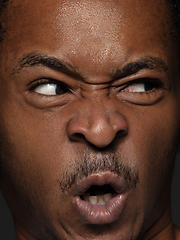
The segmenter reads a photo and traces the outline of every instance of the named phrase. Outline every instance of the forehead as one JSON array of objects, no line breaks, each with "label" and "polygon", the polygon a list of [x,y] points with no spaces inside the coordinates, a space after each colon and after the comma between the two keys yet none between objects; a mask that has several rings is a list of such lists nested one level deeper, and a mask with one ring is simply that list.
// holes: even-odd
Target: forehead
[{"label": "forehead", "polygon": [[[43,34],[51,26],[57,35],[60,31],[63,36],[71,34],[72,39],[76,39],[78,35],[80,35],[86,31],[86,36],[100,37],[105,38],[117,31],[127,29],[128,32],[132,32],[132,30],[137,30],[142,28],[150,34],[151,33],[152,23],[159,30],[158,28],[165,31],[167,30],[165,24],[164,18],[169,15],[167,7],[163,0],[153,0],[149,1],[143,0],[128,0],[124,1],[120,0],[115,1],[111,0],[90,1],[84,0],[75,1],[43,0],[36,1],[34,0],[26,0],[20,1],[12,1],[8,18],[10,26],[17,32],[18,28],[21,33],[23,27],[24,34],[29,31],[30,26],[35,31],[39,30]],[[18,26],[14,29],[14,25]],[[123,31],[122,33],[118,35],[123,35]],[[25,25],[27,29],[24,29]],[[104,39],[98,39],[102,41]]]},{"label": "forehead", "polygon": [[66,1],[52,0],[30,0],[12,1],[7,12],[6,29],[7,33],[5,41],[7,47],[6,52],[9,52],[9,58],[12,54],[12,61],[24,53],[30,51],[36,50],[55,54],[69,60],[74,61],[79,61],[78,57],[87,64],[87,59],[91,58],[91,63],[102,63],[106,60],[124,62],[133,55],[137,57],[138,54],[148,55],[149,52],[159,54],[165,53],[164,48],[170,45],[171,19],[168,7],[163,0],[153,0],[149,1],[143,0],[128,0],[124,1],[120,0],[102,0],[98,1],[92,0]]}]

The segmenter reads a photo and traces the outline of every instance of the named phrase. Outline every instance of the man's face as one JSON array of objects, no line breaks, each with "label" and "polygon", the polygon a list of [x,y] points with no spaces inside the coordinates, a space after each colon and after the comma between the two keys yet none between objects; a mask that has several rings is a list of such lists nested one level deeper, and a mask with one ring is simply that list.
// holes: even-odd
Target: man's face
[{"label": "man's face", "polygon": [[0,108],[1,172],[1,189],[15,217],[15,224],[18,230],[27,236],[26,232],[38,239],[111,239],[115,240],[136,239],[164,214],[169,205],[170,186],[179,130],[179,82],[177,52],[175,44],[170,37],[171,27],[169,13],[163,1],[128,0],[124,1],[83,1],[19,0],[11,3],[5,25],[6,33],[1,50]]}]

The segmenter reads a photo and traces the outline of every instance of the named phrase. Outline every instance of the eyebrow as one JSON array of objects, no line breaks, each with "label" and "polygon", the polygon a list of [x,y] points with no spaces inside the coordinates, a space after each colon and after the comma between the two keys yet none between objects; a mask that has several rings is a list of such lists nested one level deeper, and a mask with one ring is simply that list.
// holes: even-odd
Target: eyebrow
[{"label": "eyebrow", "polygon": [[168,72],[168,68],[166,64],[162,59],[148,55],[147,55],[127,64],[122,68],[117,68],[115,72],[114,70],[111,75],[112,75],[113,79],[122,78],[126,77],[130,75],[135,74],[144,69],[156,70],[161,71]]},{"label": "eyebrow", "polygon": [[42,52],[31,52],[26,55],[23,56],[18,63],[18,65],[17,66],[13,68],[12,75],[18,73],[23,69],[35,66],[45,66],[52,69],[63,72],[69,75],[78,75],[77,71],[77,67],[74,65],[72,65],[61,60],[57,58],[56,57],[41,53]]},{"label": "eyebrow", "polygon": [[[78,73],[78,69],[77,66],[66,63],[63,61],[53,56],[48,55],[40,52],[31,52],[26,55],[22,57],[15,68],[13,68],[12,75],[16,73],[18,73],[25,68],[36,66],[45,66],[54,70],[62,72],[70,76],[73,76],[82,79],[82,76]],[[111,76],[113,80],[118,79],[119,77],[119,79],[135,74],[144,69],[156,70],[161,71],[168,72],[168,69],[166,63],[160,58],[154,57],[150,55],[147,55],[127,64],[121,68],[117,68],[116,70],[111,72]]]}]

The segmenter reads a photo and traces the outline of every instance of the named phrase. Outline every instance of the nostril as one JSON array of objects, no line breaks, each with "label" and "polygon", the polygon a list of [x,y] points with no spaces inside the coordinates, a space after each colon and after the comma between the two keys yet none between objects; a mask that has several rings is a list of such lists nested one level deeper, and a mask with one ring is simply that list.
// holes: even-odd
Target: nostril
[{"label": "nostril", "polygon": [[71,135],[71,139],[74,141],[81,142],[86,142],[87,141],[84,135],[80,133],[75,133]]},{"label": "nostril", "polygon": [[[70,135],[70,139],[75,142],[82,142],[92,145],[96,145],[94,146],[101,147],[98,145],[102,144],[102,142],[106,141],[106,136],[104,136],[99,139],[95,135],[93,136],[85,136],[88,135],[92,135],[90,134],[75,133]],[[117,138],[124,136],[127,132],[127,130],[119,130],[115,135],[111,140],[112,141],[107,140],[109,141],[103,145],[105,145],[104,147],[108,146],[109,144]],[[103,133],[102,135],[104,135]]]},{"label": "nostril", "polygon": [[94,146],[98,148],[105,148],[115,141],[117,137],[121,137],[125,135],[127,132],[127,124],[123,117],[117,116],[112,116],[110,120],[106,115],[102,113],[102,111],[99,112],[99,114],[96,110],[93,116],[87,118],[87,119],[83,116],[79,115],[71,121],[68,125],[68,130],[67,128],[69,139],[75,142],[87,143]]},{"label": "nostril", "polygon": [[126,135],[127,131],[128,130],[121,130],[116,133],[116,137],[121,137],[125,135]]},{"label": "nostril", "polygon": [[[103,141],[102,139],[99,139],[98,141],[97,136],[93,136],[91,140],[91,137],[88,137],[83,134],[79,133],[75,133],[70,136],[70,139],[75,142],[84,143],[85,143],[93,148],[104,148],[104,149],[108,147],[108,146],[112,144],[111,143],[116,141],[119,137],[123,137],[127,132],[126,130],[122,130],[118,131],[113,139],[110,139],[113,141],[108,141],[107,143],[105,137],[103,137]],[[103,143],[105,141],[104,145],[102,145],[102,141]]]}]

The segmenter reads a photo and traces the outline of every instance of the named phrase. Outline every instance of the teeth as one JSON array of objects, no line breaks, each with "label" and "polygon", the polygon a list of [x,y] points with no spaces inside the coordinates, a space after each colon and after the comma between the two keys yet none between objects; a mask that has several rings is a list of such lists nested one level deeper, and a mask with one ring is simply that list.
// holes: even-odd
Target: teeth
[{"label": "teeth", "polygon": [[108,193],[104,195],[104,201],[107,202],[113,197],[111,193]]},{"label": "teeth", "polygon": [[89,201],[90,193],[85,193],[83,196],[83,200],[88,201]]},{"label": "teeth", "polygon": [[102,195],[98,196],[97,195],[98,205],[105,205],[104,196]]},{"label": "teeth", "polygon": [[85,193],[83,197],[84,200],[89,202],[94,205],[96,204],[101,205],[105,205],[105,203],[106,203],[113,197],[115,196],[110,193],[108,193],[104,195],[90,196],[90,193]]},{"label": "teeth", "polygon": [[93,204],[93,205],[97,204],[97,196],[90,196],[89,198],[89,202]]}]

